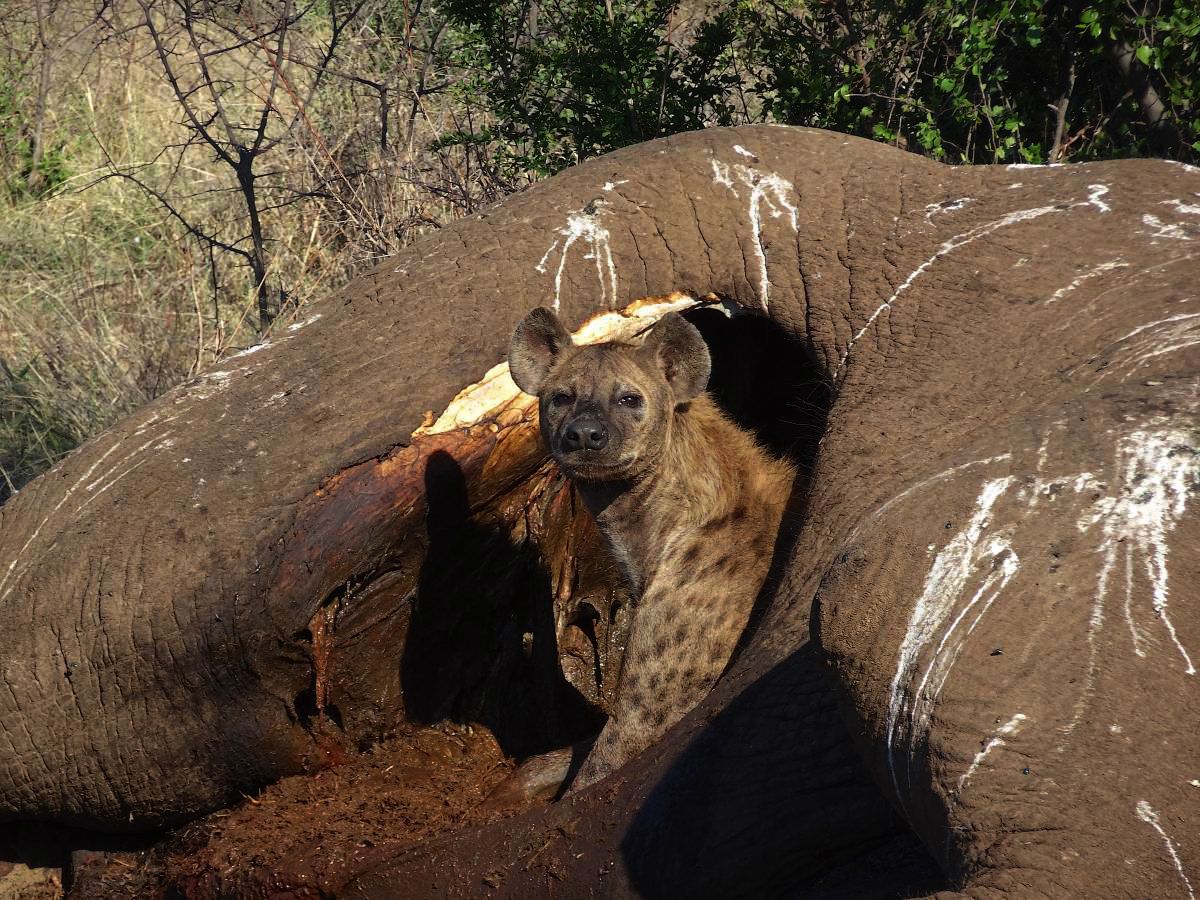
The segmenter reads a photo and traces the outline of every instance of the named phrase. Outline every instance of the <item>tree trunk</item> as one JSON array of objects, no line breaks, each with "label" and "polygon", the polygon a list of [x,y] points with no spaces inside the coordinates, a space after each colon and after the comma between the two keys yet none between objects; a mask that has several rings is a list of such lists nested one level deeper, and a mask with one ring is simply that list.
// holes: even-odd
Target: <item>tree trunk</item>
[{"label": "tree trunk", "polygon": [[250,227],[251,250],[250,257],[251,269],[255,284],[260,330],[265,332],[277,313],[277,307],[272,298],[268,280],[268,268],[265,238],[257,204],[256,187],[256,176],[253,169],[256,156],[242,150],[235,170],[247,210]]},{"label": "tree trunk", "polygon": [[1182,142],[1182,138],[1170,112],[1158,94],[1146,69],[1137,60],[1134,47],[1123,37],[1112,40],[1108,48],[1110,57],[1139,104],[1143,119],[1150,131],[1153,146],[1164,155],[1178,153]]}]

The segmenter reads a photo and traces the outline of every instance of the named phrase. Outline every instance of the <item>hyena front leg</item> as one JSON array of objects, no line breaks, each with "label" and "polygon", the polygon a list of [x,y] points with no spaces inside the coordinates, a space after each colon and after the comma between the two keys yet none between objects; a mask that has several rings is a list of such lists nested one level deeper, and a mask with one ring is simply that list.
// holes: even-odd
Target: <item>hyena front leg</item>
[{"label": "hyena front leg", "polygon": [[729,585],[704,581],[664,590],[648,589],[636,611],[613,712],[572,783],[570,793],[601,780],[655,741],[705,697],[725,668],[748,619],[753,597],[746,600],[729,593]]}]

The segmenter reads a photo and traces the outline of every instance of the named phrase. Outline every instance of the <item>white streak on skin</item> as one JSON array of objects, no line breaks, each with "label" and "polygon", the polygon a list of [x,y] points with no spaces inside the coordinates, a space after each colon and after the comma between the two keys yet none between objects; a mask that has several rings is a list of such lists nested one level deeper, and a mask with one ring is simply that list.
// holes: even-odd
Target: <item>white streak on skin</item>
[{"label": "white streak on skin", "polygon": [[[168,439],[171,433],[167,431],[151,439],[124,457],[112,466],[102,475],[84,489],[89,493],[96,491],[97,487],[110,478],[115,471],[139,454],[144,452],[156,442]],[[84,502],[76,511],[77,515],[92,502],[93,497]],[[98,493],[104,493],[118,478],[101,488]]]},{"label": "white streak on skin", "polygon": [[625,180],[611,181],[606,181],[602,187],[602,190],[606,192],[611,192],[618,186],[629,182],[626,178]]},{"label": "white streak on skin", "polygon": [[[916,268],[884,303],[880,305],[851,339],[841,357],[834,373],[835,377],[844,365],[854,345],[884,311],[889,309],[903,292],[910,288],[917,278],[941,257],[999,229],[1014,224],[1035,219],[1047,214],[1064,211],[1084,206],[1095,205],[1103,212],[1109,211],[1109,206],[1099,199],[1110,189],[1104,185],[1094,184],[1089,186],[1091,192],[1086,200],[1073,202],[1063,206],[1057,205],[1037,207],[1011,212],[997,220],[978,226],[944,241],[933,255]],[[1033,167],[1013,164],[1009,168]]]},{"label": "white streak on skin", "polygon": [[1147,575],[1153,587],[1153,607],[1184,661],[1186,675],[1196,675],[1196,669],[1187,651],[1180,641],[1168,613],[1169,583],[1167,535],[1185,512],[1188,497],[1192,489],[1200,484],[1200,470],[1192,444],[1195,438],[1181,431],[1139,432],[1130,435],[1123,448],[1126,459],[1125,481],[1128,495],[1120,500],[1119,518],[1105,521],[1105,537],[1112,535],[1134,540],[1143,557]]},{"label": "white streak on skin", "polygon": [[865,525],[876,521],[892,507],[918,491],[968,469],[982,465],[986,465],[1011,459],[1011,453],[1005,453],[996,456],[969,461],[949,468],[916,483],[888,500],[856,526],[854,530],[842,546],[843,548],[857,540],[858,534]]},{"label": "white streak on skin", "polygon": [[[1160,263],[1138,269],[1133,273],[1134,277],[1138,277],[1161,271],[1180,262],[1186,262],[1198,257],[1200,254],[1194,253],[1182,253]],[[1079,310],[1077,315],[1093,309],[1105,298],[1126,286],[1125,282],[1119,282],[1113,286],[1105,289],[1091,298],[1083,308]],[[1064,318],[1063,323],[1057,330],[1067,330],[1070,326],[1071,318]]]},{"label": "white streak on skin", "polygon": [[[1152,323],[1155,332],[1147,334],[1132,346],[1126,358],[1122,361],[1126,371],[1125,380],[1133,376],[1136,371],[1157,357],[1176,352],[1200,344],[1200,314],[1187,314]],[[1116,343],[1129,339],[1128,335]],[[1139,333],[1147,329],[1137,329]]]},{"label": "white streak on skin", "polygon": [[96,499],[133,471],[149,461],[150,457],[144,457],[136,462],[118,475],[110,480],[92,494],[76,511],[76,517]]},{"label": "white streak on skin", "polygon": [[1177,160],[1164,160],[1164,162],[1181,167],[1187,172],[1195,174],[1200,174],[1200,168]]},{"label": "white streak on skin", "polygon": [[316,313],[299,322],[293,323],[287,327],[287,332],[294,333],[311,324],[317,321],[324,316],[320,313]]},{"label": "white streak on skin", "polygon": [[1101,184],[1092,184],[1088,186],[1090,192],[1088,196],[1087,203],[1098,208],[1102,214],[1111,211],[1111,207],[1099,198],[1109,193],[1110,189],[1109,186]]},{"label": "white streak on skin", "polygon": [[1150,237],[1155,238],[1166,238],[1190,242],[1191,238],[1180,224],[1168,224],[1163,222],[1156,216],[1149,214],[1144,214],[1141,221],[1149,227],[1157,229]]},{"label": "white streak on skin", "polygon": [[[609,231],[599,223],[599,217],[604,207],[608,205],[607,201],[595,200],[589,204],[593,212],[581,210],[568,212],[567,225],[558,232],[564,238],[558,266],[555,274],[553,310],[560,310],[562,278],[572,245],[581,238],[587,242],[590,252],[584,257],[594,259],[599,282],[601,302],[611,308],[616,303],[618,283],[616,270],[611,251]],[[545,271],[545,264],[557,245],[556,239],[536,268],[540,273]]]},{"label": "white streak on skin", "polygon": [[1022,163],[1013,163],[1005,167],[1009,170],[1016,170],[1035,169],[1061,167],[1065,164],[1059,163],[1036,164]]},{"label": "white streak on skin", "polygon": [[[1006,585],[1019,565],[1003,537],[985,541],[985,530],[989,525],[992,508],[1014,481],[1011,475],[987,481],[982,485],[971,520],[936,556],[927,576],[922,594],[916,601],[899,650],[897,669],[891,685],[885,728],[888,764],[897,798],[904,803],[895,769],[895,748],[898,738],[903,738],[910,749],[919,738],[919,730],[927,725],[938,692],[969,631],[962,635],[947,655],[940,655],[943,647],[967,611],[989,590],[995,588],[988,606]],[[1002,551],[1006,551],[1003,565],[992,567],[979,590],[942,636],[921,685],[925,684],[936,668],[934,695],[923,695],[909,686],[917,674],[921,653],[935,638],[949,619],[969,580],[982,562],[993,560]],[[904,735],[900,735],[901,721],[908,720]]]},{"label": "white streak on skin", "polygon": [[15,555],[0,581],[0,588],[5,588],[0,595],[0,601],[4,600],[12,589],[13,584],[5,587],[19,561],[35,540],[49,520],[66,502],[75,491],[88,479],[104,460],[119,447],[124,439],[119,439],[93,463],[65,493],[56,505],[42,520],[21,548]]},{"label": "white streak on skin", "polygon": [[940,213],[956,211],[963,208],[970,203],[973,202],[973,198],[964,197],[951,201],[927,204],[924,208],[925,210],[925,218],[926,222],[932,222],[932,217]]},{"label": "white streak on skin", "polygon": [[729,166],[714,158],[711,161],[714,178],[714,182],[722,185],[728,188],[740,200],[740,196],[736,188],[732,179]]},{"label": "white streak on skin", "polygon": [[1133,549],[1132,542],[1124,541],[1125,551],[1125,592],[1123,608],[1124,614],[1132,638],[1134,652],[1138,657],[1145,658],[1146,653],[1142,646],[1143,642],[1143,636],[1134,619],[1132,611],[1134,571],[1133,564]]},{"label": "white streak on skin", "polygon": [[[1036,477],[1021,487],[1017,498],[1031,510],[1037,507],[1043,496],[1051,502],[1055,501],[1057,494],[1063,487],[1070,486],[1075,493],[1103,491],[1105,487],[1091,472],[1084,472],[1072,477],[1058,477],[1046,478]],[[1043,449],[1050,438],[1048,432],[1047,439],[1043,443]],[[1044,463],[1039,461],[1039,473]],[[1043,452],[1040,447],[1039,455]]]},{"label": "white streak on skin", "polygon": [[1162,201],[1162,205],[1170,205],[1174,207],[1176,213],[1190,215],[1200,215],[1200,205],[1190,204],[1186,204],[1178,199]]},{"label": "white streak on skin", "polygon": [[[1019,569],[1020,561],[1011,546],[1012,528],[991,538],[983,548],[980,560],[992,559],[993,567],[980,587],[945,630],[933,654],[931,662],[916,689],[914,708],[920,703],[920,709],[915,711],[910,734],[927,733],[935,701],[939,696],[965,642],[993,603]],[[960,635],[959,627],[967,615],[993,587],[994,589],[970,625]]]},{"label": "white streak on skin", "polygon": [[1078,529],[1085,533],[1098,524],[1102,527],[1099,551],[1103,559],[1097,581],[1088,628],[1089,660],[1084,686],[1071,721],[1062,728],[1064,734],[1071,734],[1082,718],[1090,698],[1098,665],[1098,636],[1105,622],[1105,602],[1122,543],[1130,555],[1126,574],[1128,617],[1136,655],[1144,657],[1145,633],[1137,628],[1132,613],[1134,554],[1141,562],[1150,585],[1154,612],[1184,663],[1183,673],[1193,677],[1197,672],[1190,655],[1180,640],[1168,612],[1169,599],[1168,536],[1184,513],[1191,491],[1200,485],[1200,468],[1197,464],[1196,434],[1168,428],[1135,430],[1118,441],[1114,468],[1120,480],[1119,495],[1101,497],[1077,522]]},{"label": "white streak on skin", "polygon": [[770,286],[766,252],[762,236],[762,212],[764,205],[772,218],[779,218],[786,213],[793,231],[798,233],[798,209],[788,197],[795,189],[791,182],[774,173],[766,173],[741,164],[727,165],[714,158],[711,160],[714,176],[714,182],[725,186],[740,200],[740,195],[734,185],[735,176],[740,184],[750,189],[747,206],[759,271],[759,296],[764,312],[769,311],[769,298]]},{"label": "white streak on skin", "polygon": [[1010,736],[1018,732],[1027,717],[1021,713],[1016,713],[1010,720],[998,728],[995,735],[987,741],[976,755],[967,769],[959,779],[957,784],[956,793],[961,793],[965,785],[977,770],[984,759],[996,748],[1005,744],[1004,737]]},{"label": "white streak on skin", "polygon": [[226,360],[231,360],[249,356],[269,347],[273,344],[268,339],[261,342],[227,357]]},{"label": "white streak on skin", "polygon": [[560,241],[556,239],[551,245],[535,267],[536,271],[543,274],[546,272],[546,265],[551,255],[558,246]]},{"label": "white streak on skin", "polygon": [[1160,325],[1167,325],[1173,322],[1183,322],[1184,319],[1191,319],[1200,318],[1200,312],[1184,312],[1174,316],[1170,316],[1164,319],[1156,319],[1143,325],[1140,325],[1128,334],[1117,338],[1113,343],[1121,343],[1141,334],[1142,331],[1147,331]]},{"label": "white streak on skin", "polygon": [[1067,294],[1073,291],[1086,281],[1117,269],[1129,267],[1130,264],[1117,259],[1100,264],[1087,272],[1074,278],[1068,285],[1055,291],[1051,298],[1046,301],[1046,306],[1058,301]]},{"label": "white streak on skin", "polygon": [[758,157],[753,153],[742,146],[734,143],[733,147],[734,151],[738,154],[756,161]]},{"label": "white streak on skin", "polygon": [[1047,429],[1039,446],[1037,452],[1037,466],[1036,471],[1040,474],[1044,468],[1047,458],[1048,448],[1053,432],[1051,429]]},{"label": "white streak on skin", "polygon": [[1143,822],[1150,825],[1161,837],[1167,850],[1169,856],[1182,881],[1189,900],[1195,900],[1195,893],[1192,885],[1183,867],[1178,851],[1178,847],[1162,826],[1157,813],[1146,800],[1139,800],[1135,807],[1135,812],[1138,818]]},{"label": "white streak on skin", "polygon": [[1133,366],[1129,372],[1130,375],[1143,365],[1153,358],[1167,354],[1176,352],[1193,346],[1200,345],[1200,335],[1192,339],[1183,340],[1177,343],[1161,346],[1152,351],[1141,354],[1135,361]]},{"label": "white streak on skin", "polygon": [[954,236],[942,242],[937,251],[910,273],[908,277],[899,285],[891,296],[873,312],[866,322],[852,337],[841,357],[834,373],[835,377],[847,360],[855,343],[861,338],[883,312],[891,307],[901,294],[908,290],[920,275],[926,271],[941,257],[999,229],[1014,224],[1038,218],[1051,213],[1063,211],[1056,206],[1042,206],[1011,212],[996,220],[973,228],[959,235]]}]

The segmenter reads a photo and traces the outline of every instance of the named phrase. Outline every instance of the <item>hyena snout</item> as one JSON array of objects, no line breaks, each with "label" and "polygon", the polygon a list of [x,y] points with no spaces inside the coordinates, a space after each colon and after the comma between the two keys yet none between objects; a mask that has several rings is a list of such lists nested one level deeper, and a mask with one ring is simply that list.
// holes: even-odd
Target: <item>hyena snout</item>
[{"label": "hyena snout", "polygon": [[572,453],[582,451],[600,451],[607,447],[609,440],[609,432],[606,424],[598,418],[591,416],[579,416],[569,422],[564,426],[561,437],[561,450],[565,453]]}]

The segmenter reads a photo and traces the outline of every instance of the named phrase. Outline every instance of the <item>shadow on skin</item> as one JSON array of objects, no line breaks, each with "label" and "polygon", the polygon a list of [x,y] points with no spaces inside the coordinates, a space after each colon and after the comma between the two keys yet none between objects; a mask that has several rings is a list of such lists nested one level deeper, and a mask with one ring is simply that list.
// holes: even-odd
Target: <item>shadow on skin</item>
[{"label": "shadow on skin", "polygon": [[[851,744],[818,648],[809,642],[743,689],[690,743],[651,790],[619,847],[635,889],[646,898],[806,896],[829,898],[899,898],[938,890],[946,886],[932,859],[915,842],[872,781]],[[839,863],[868,853],[879,844],[881,855],[862,878],[836,870]]]},{"label": "shadow on skin", "polygon": [[406,713],[411,722],[432,723],[448,719],[459,722],[478,722],[490,728],[506,754],[520,757],[568,744],[598,728],[598,715],[562,675],[558,664],[552,589],[533,544],[516,544],[497,527],[480,524],[473,516],[465,476],[454,457],[440,451],[430,456],[425,473],[428,549],[420,574],[414,610],[400,665]]}]

